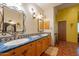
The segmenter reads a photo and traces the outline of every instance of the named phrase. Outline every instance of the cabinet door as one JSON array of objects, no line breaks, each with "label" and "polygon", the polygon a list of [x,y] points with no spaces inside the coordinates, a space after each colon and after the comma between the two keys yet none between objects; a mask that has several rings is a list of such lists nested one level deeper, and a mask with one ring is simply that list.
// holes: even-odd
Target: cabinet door
[{"label": "cabinet door", "polygon": [[31,42],[33,43],[29,43],[28,45],[25,45],[21,47],[16,49],[16,55],[19,56],[35,56],[36,55],[35,50],[36,52],[35,44],[36,46],[35,42]]},{"label": "cabinet door", "polygon": [[41,55],[42,51],[42,41],[40,40],[36,42],[36,55],[39,56]]},{"label": "cabinet door", "polygon": [[51,46],[51,36],[48,36],[48,46]]},{"label": "cabinet door", "polygon": [[47,38],[49,37],[45,38],[45,42],[46,48],[45,46],[46,50],[49,46],[49,38]]},{"label": "cabinet door", "polygon": [[31,44],[30,42],[30,46],[26,54],[25,52],[26,57],[27,56],[35,56],[36,54],[36,42],[32,42]]},{"label": "cabinet door", "polygon": [[43,53],[49,46],[49,41],[48,37],[44,37],[46,38],[43,38],[43,44],[42,42],[43,49]]},{"label": "cabinet door", "polygon": [[15,56],[23,56],[28,52],[30,45],[28,44],[26,45],[25,45],[15,49]]},{"label": "cabinet door", "polygon": [[43,38],[43,53],[46,49],[46,45],[47,46],[46,42],[46,38]]},{"label": "cabinet door", "polygon": [[36,41],[32,43],[31,44],[31,48],[30,48],[32,55],[32,56],[36,56]]}]

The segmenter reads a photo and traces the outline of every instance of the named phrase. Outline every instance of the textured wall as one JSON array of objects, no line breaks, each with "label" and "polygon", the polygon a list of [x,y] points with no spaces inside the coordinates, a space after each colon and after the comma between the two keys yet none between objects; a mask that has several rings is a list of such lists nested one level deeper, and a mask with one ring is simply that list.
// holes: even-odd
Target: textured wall
[{"label": "textured wall", "polygon": [[[77,37],[78,33],[77,35],[77,29],[78,15],[78,5],[75,5],[68,8],[65,8],[58,11],[56,18],[57,22],[60,21],[66,21],[67,22],[66,27],[67,25],[66,29],[66,33],[67,39],[65,39],[69,42],[73,42],[77,43],[77,39],[78,41]],[[73,24],[72,26],[70,25]]]}]

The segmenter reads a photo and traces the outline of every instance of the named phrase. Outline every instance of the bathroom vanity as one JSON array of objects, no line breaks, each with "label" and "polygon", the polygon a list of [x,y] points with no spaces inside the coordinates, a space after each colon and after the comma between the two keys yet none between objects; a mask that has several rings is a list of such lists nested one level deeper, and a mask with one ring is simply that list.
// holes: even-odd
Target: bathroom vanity
[{"label": "bathroom vanity", "polygon": [[[4,44],[4,45],[8,47],[7,49],[2,49],[2,52],[0,47],[0,56],[40,56],[51,44],[51,36],[47,34],[40,34],[42,35],[38,35],[30,36],[31,37],[21,39],[15,40],[11,42],[11,41]],[[5,46],[4,48],[6,48]],[[17,46],[16,47],[16,45],[17,45]],[[13,46],[13,47],[12,48],[12,46]]]},{"label": "bathroom vanity", "polygon": [[[26,15],[25,17],[25,13],[23,11],[19,11],[14,9],[7,6],[3,6],[3,8],[1,7],[2,12],[3,16],[1,16],[0,17],[2,17],[2,21],[1,19],[2,23],[0,25],[1,26],[0,29],[0,35],[1,33],[0,38],[0,56],[39,56],[50,46],[51,42],[51,38],[50,34],[46,33],[44,33],[43,24],[43,20],[38,20],[38,27],[40,27],[36,29],[38,29],[38,33],[35,35],[28,35],[30,36],[26,35],[29,33],[25,34],[23,34],[27,32],[24,32],[28,30],[25,29],[25,20],[24,22]],[[21,34],[23,35],[20,35]]]}]

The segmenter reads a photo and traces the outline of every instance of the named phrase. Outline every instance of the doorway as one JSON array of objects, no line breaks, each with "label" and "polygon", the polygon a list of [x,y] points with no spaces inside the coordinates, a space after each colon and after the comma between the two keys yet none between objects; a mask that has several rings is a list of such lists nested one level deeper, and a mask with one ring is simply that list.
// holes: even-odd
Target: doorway
[{"label": "doorway", "polygon": [[66,41],[66,21],[59,21],[58,24],[58,40],[61,41]]},{"label": "doorway", "polygon": [[79,21],[77,24],[77,31],[78,35],[77,33],[78,37],[77,35],[78,39],[78,44],[79,42]]}]

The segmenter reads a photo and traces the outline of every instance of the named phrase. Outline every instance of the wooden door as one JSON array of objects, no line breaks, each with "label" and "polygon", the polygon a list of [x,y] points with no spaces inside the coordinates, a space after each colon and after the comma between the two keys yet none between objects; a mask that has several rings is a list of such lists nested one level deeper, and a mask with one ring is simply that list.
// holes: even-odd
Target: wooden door
[{"label": "wooden door", "polygon": [[58,24],[58,39],[61,40],[66,41],[66,21],[59,21]]}]

